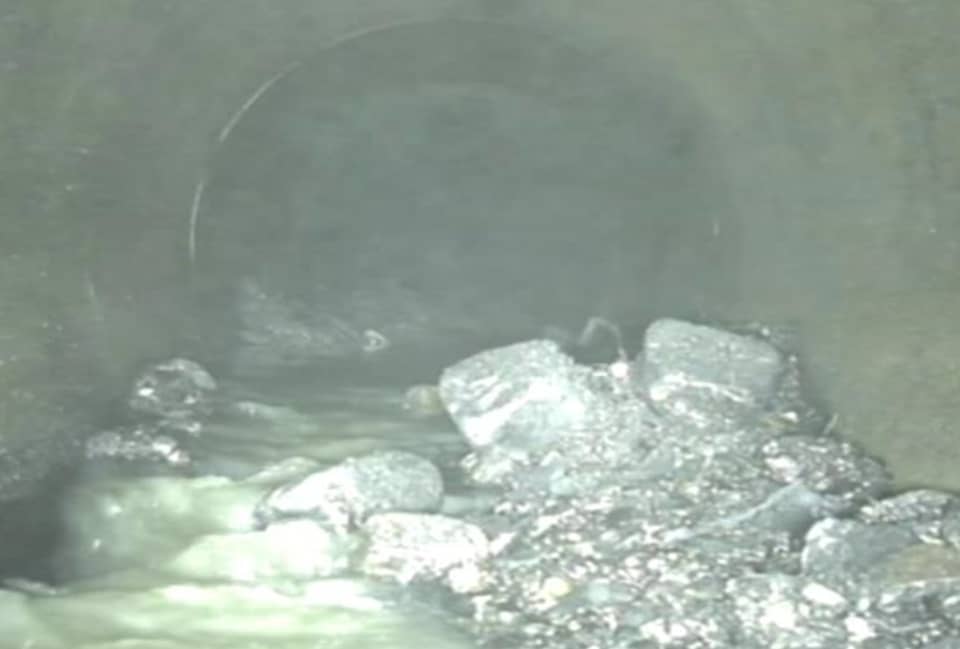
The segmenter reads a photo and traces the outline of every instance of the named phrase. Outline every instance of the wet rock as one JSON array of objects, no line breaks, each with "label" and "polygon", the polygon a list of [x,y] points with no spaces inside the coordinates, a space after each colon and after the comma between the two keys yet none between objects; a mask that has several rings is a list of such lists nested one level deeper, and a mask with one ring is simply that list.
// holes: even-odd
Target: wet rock
[{"label": "wet rock", "polygon": [[212,412],[212,397],[217,388],[216,381],[201,365],[187,359],[177,358],[150,367],[136,379],[128,401],[131,412],[163,420],[167,426],[191,433],[197,432],[201,426],[200,420]]},{"label": "wet rock", "polygon": [[360,567],[365,573],[373,576],[388,577],[405,584],[417,580],[442,580],[455,592],[473,592],[484,586],[478,564],[490,555],[490,546],[486,536],[479,527],[456,519],[440,515],[391,512],[371,516],[363,525],[369,544]]},{"label": "wet rock", "polygon": [[858,612],[873,628],[877,637],[885,639],[895,635],[902,647],[925,647],[943,639],[958,635],[960,620],[957,616],[957,595],[960,591],[960,578],[946,578],[915,581],[900,584],[877,585],[865,590],[858,605]]},{"label": "wet rock", "polygon": [[[457,483],[462,495],[445,497],[439,470],[426,459],[403,451],[382,451],[320,469],[314,461],[295,459],[269,467],[243,483],[243,504],[256,502],[256,531],[246,509],[228,529],[216,529],[171,561],[169,571],[237,581],[276,577],[299,580],[355,568],[371,577],[454,602],[448,609],[483,647],[574,649],[682,649],[823,648],[877,649],[946,646],[960,632],[960,502],[953,495],[924,490],[886,497],[891,479],[884,466],[841,438],[835,419],[825,418],[803,399],[795,361],[761,339],[670,320],[651,325],[644,353],[632,362],[621,352],[611,364],[579,365],[554,342],[536,340],[485,351],[443,371],[438,387],[408,394],[415,403],[440,402],[469,445]],[[252,408],[235,414],[260,421],[287,420],[288,413]]]},{"label": "wet rock", "polygon": [[960,550],[960,509],[953,508],[945,514],[942,526],[942,533],[944,541],[952,547],[956,549]]},{"label": "wet rock", "polygon": [[867,523],[922,523],[943,520],[949,512],[957,509],[960,504],[960,499],[955,495],[928,489],[911,491],[867,504],[858,512],[859,519]]},{"label": "wet rock", "polygon": [[462,462],[463,468],[473,481],[482,485],[497,485],[507,483],[525,470],[532,462],[531,454],[519,449],[506,448],[497,446],[493,446],[481,453],[473,453],[466,456]]},{"label": "wet rock", "polygon": [[931,580],[940,580],[944,579],[957,580],[960,576],[960,552],[953,548],[939,543],[922,542],[911,545],[892,555],[876,566],[871,572],[877,583],[894,585]]},{"label": "wet rock", "polygon": [[537,340],[487,351],[467,359],[445,370],[440,379],[439,392],[448,411],[469,444],[476,449],[496,444],[538,450],[556,443],[565,432],[582,429],[596,422],[610,407],[587,386],[585,372],[552,341]]},{"label": "wet rock", "polygon": [[930,490],[917,490],[867,504],[858,510],[853,517],[845,520],[825,520],[812,527],[806,538],[802,555],[805,572],[822,575],[836,583],[840,580],[855,581],[872,589],[932,579],[954,578],[960,575],[960,555],[945,538],[945,515],[955,504],[955,496]]},{"label": "wet rock", "polygon": [[677,542],[701,536],[728,531],[740,531],[754,534],[773,533],[784,533],[791,536],[796,536],[806,531],[815,521],[846,512],[847,508],[843,502],[817,493],[799,484],[792,484],[777,490],[759,504],[722,518],[705,522],[695,528],[673,530],[665,537],[668,542]]},{"label": "wet rock", "polygon": [[846,494],[850,502],[861,502],[866,499],[878,497],[890,489],[893,478],[885,466],[867,455],[850,443],[834,437],[801,435],[788,435],[771,440],[764,444],[760,452],[772,478],[784,483],[800,483],[818,492],[828,494]]},{"label": "wet rock", "polygon": [[282,486],[267,495],[257,508],[257,518],[263,523],[291,517],[312,516],[329,523],[339,530],[346,531],[372,514],[383,512],[435,512],[440,506],[443,494],[442,478],[438,469],[430,462],[414,454],[401,451],[383,451],[356,458],[352,458],[334,466],[311,474],[293,483]]},{"label": "wet rock", "polygon": [[867,574],[881,562],[920,541],[909,527],[887,523],[869,524],[855,520],[826,519],[815,524],[806,535],[803,552],[803,565],[805,573],[823,576],[822,578],[847,579],[851,576],[859,577]]},{"label": "wet rock", "polygon": [[139,425],[98,433],[88,438],[85,443],[85,457],[89,460],[121,460],[127,462],[146,462],[163,464],[175,467],[184,467],[189,465],[191,461],[189,454],[175,437],[165,433],[162,426],[154,425]]},{"label": "wet rock", "polygon": [[553,342],[537,340],[487,351],[452,366],[442,374],[439,389],[448,411],[473,451],[462,463],[473,480],[493,485],[511,481],[512,488],[557,494],[573,494],[596,488],[613,474],[611,469],[634,460],[638,446],[658,433],[648,406],[633,393],[629,371],[618,363],[594,367],[579,366]]},{"label": "wet rock", "polygon": [[460,517],[479,526],[491,540],[491,553],[474,581],[485,587],[469,594],[471,616],[467,625],[485,647],[635,648],[852,647],[867,649],[922,646],[948,637],[959,602],[938,595],[950,588],[924,587],[935,606],[923,611],[915,592],[928,582],[952,580],[955,501],[938,494],[909,494],[883,499],[891,482],[886,467],[839,437],[835,421],[814,410],[801,393],[797,361],[760,339],[676,321],[660,321],[649,328],[646,350],[635,362],[587,367],[576,364],[551,341],[534,341],[483,352],[448,369],[440,380],[440,395],[473,450],[461,463],[472,482],[499,486],[500,499],[485,510],[465,510]]},{"label": "wet rock", "polygon": [[779,380],[785,369],[784,361],[777,349],[763,340],[676,320],[664,319],[653,323],[647,330],[642,357],[642,381],[651,400],[665,411],[702,425],[708,425],[704,418],[709,414],[722,413],[726,415],[755,410],[769,403],[776,394]]},{"label": "wet rock", "polygon": [[727,585],[739,623],[740,636],[744,646],[768,647],[772,649],[830,649],[847,645],[847,634],[842,622],[851,605],[842,594],[807,579],[786,575],[744,577],[731,581]]}]

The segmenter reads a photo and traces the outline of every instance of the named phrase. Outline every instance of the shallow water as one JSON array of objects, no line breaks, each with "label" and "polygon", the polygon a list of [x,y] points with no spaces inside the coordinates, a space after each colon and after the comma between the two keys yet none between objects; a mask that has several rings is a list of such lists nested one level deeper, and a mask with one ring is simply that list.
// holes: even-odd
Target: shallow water
[{"label": "shallow water", "polygon": [[331,389],[321,384],[312,389],[301,383],[280,394],[247,393],[229,412],[210,423],[191,451],[202,472],[232,475],[248,475],[268,464],[292,457],[308,457],[321,462],[330,463],[380,448],[401,448],[419,453],[434,460],[465,452],[465,447],[452,425],[445,417],[423,417],[404,408],[404,397],[407,387],[347,388]]},{"label": "shallow water", "polygon": [[330,557],[342,557],[348,548],[325,547],[305,534],[269,538],[254,528],[253,507],[272,487],[311,470],[374,449],[405,448],[449,465],[462,453],[463,446],[451,423],[444,416],[418,414],[403,408],[405,387],[393,388],[288,391],[285,398],[251,400],[255,393],[248,387],[243,393],[247,400],[223,409],[189,450],[197,460],[195,474],[137,476],[93,466],[68,495],[65,511],[66,537],[56,563],[65,582],[57,588],[35,583],[11,583],[0,594],[0,616],[5,622],[0,647],[166,649],[235,647],[283,649],[320,648],[454,648],[471,646],[443,618],[443,613],[412,602],[400,589],[348,573],[329,576]]}]

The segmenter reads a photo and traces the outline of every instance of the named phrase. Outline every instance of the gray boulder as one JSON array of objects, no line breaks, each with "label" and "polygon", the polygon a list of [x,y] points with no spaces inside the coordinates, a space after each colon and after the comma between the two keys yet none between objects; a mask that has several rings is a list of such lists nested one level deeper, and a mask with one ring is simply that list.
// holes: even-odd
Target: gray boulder
[{"label": "gray boulder", "polygon": [[213,411],[213,398],[218,386],[213,377],[200,364],[187,359],[175,358],[150,366],[135,379],[128,401],[128,407],[133,413],[163,421],[167,426],[189,432],[198,432],[202,419]]},{"label": "gray boulder", "polygon": [[443,484],[440,472],[432,463],[414,454],[402,451],[382,451],[351,459],[280,487],[268,494],[258,506],[256,514],[259,521],[265,523],[285,518],[311,516],[330,524],[337,530],[345,531],[372,515],[381,512],[435,512],[441,504],[443,493]]},{"label": "gray boulder", "polygon": [[556,445],[566,434],[594,427],[602,422],[602,418],[612,414],[613,404],[590,386],[590,370],[576,364],[554,341],[535,340],[486,351],[454,365],[443,372],[439,384],[439,392],[448,412],[469,444],[476,449],[485,449],[494,445],[536,450]]},{"label": "gray boulder", "polygon": [[477,526],[457,519],[435,514],[421,514],[393,512],[373,515],[363,524],[369,544],[360,567],[367,575],[390,578],[405,585],[414,581],[442,581],[455,592],[473,592],[483,587],[479,564],[491,554],[491,547],[483,530]]},{"label": "gray boulder", "polygon": [[642,381],[650,399],[666,412],[684,417],[704,426],[704,419],[709,412],[735,413],[754,410],[767,404],[776,394],[779,380],[785,369],[785,363],[777,349],[763,340],[714,328],[671,319],[662,319],[651,324],[646,333],[642,358]]}]

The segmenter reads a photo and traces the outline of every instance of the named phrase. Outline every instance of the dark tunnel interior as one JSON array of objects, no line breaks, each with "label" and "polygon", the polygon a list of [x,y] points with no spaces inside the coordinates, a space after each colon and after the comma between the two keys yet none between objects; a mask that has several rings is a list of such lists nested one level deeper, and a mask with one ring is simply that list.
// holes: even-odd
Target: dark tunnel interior
[{"label": "dark tunnel interior", "polygon": [[[577,329],[592,315],[615,319],[639,328],[659,312],[710,318],[736,294],[739,228],[728,198],[721,156],[696,104],[651,60],[628,80],[606,67],[603,60],[554,38],[481,20],[398,26],[366,33],[339,43],[284,74],[236,119],[217,151],[197,206],[192,296],[226,332],[240,284],[336,310],[355,297],[361,320],[394,330],[423,355],[455,345],[536,335],[549,326]],[[350,355],[346,348],[329,356]]]}]

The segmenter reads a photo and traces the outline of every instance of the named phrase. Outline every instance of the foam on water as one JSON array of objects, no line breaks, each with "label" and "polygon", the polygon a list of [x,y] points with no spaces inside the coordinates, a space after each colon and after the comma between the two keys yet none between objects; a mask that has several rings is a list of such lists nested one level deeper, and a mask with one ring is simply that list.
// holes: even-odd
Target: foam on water
[{"label": "foam on water", "polygon": [[65,505],[66,541],[58,560],[65,584],[55,587],[30,583],[10,583],[0,593],[0,619],[4,620],[0,647],[43,649],[308,649],[404,649],[408,647],[451,649],[471,646],[435,612],[414,605],[394,587],[339,571],[352,550],[349,540],[333,540],[307,522],[267,532],[256,529],[252,514],[255,504],[274,486],[348,456],[380,448],[414,448],[429,458],[455,453],[461,442],[444,417],[426,419],[403,412],[402,391],[382,389],[326,394],[309,404],[252,402],[265,407],[217,420],[198,441],[195,451],[203,470],[200,475],[127,476],[92,471],[70,492]]}]

